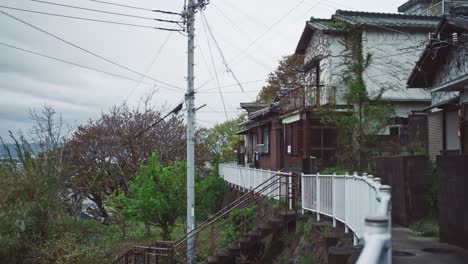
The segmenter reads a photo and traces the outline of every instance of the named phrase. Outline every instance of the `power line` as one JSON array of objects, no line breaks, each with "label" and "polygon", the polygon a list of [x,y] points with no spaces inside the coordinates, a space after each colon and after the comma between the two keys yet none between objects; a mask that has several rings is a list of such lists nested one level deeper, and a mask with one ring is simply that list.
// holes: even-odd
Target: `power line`
[{"label": "power line", "polygon": [[120,78],[139,83],[142,83],[148,85],[152,85],[152,84],[144,82],[140,82],[140,80],[135,79],[116,74],[101,70],[91,67],[61,59],[37,52],[18,47],[11,45],[6,43],[0,42],[0,45],[28,53],[45,58],[64,63],[78,67],[93,71],[104,74]]},{"label": "power line", "polygon": [[177,114],[182,110],[183,106],[183,103],[181,103],[178,105],[171,111],[163,117],[161,118],[150,126],[144,129],[132,138],[135,139],[136,139],[141,136],[148,131],[164,120],[167,117],[172,114],[178,115]]},{"label": "power line", "polygon": [[[201,56],[202,54],[202,59],[207,70],[209,75],[212,79],[214,78],[209,67],[208,63],[203,51],[202,52],[201,46],[197,37],[198,36],[195,36],[195,40],[198,47],[200,51]],[[215,89],[217,89],[216,87]]]},{"label": "power line", "polygon": [[202,23],[204,28],[206,38],[208,46],[211,59],[216,79],[219,92],[223,106],[225,115],[227,120],[229,119],[228,116],[225,103],[224,96],[220,87],[220,83],[219,78],[216,67],[212,51],[211,46],[209,39],[208,32],[207,34],[207,29],[204,23]]},{"label": "power line", "polygon": [[306,0],[299,0],[296,5],[292,8],[284,15],[274,23],[268,27],[266,31],[265,31],[248,45],[241,53],[234,57],[231,61],[234,61],[239,58],[244,54],[259,41],[267,34],[277,25],[279,24],[286,18]]},{"label": "power line", "polygon": [[183,30],[157,27],[145,25],[136,24],[120,22],[104,20],[87,18],[82,17],[72,16],[46,12],[30,10],[12,7],[6,6],[0,6],[2,8],[19,11],[38,14],[52,16],[66,18],[79,20],[95,22],[102,23],[113,24],[127,26],[145,28],[160,30],[164,31],[183,32]]},{"label": "power line", "polygon": [[[246,91],[225,91],[222,93],[229,94],[239,94],[256,93],[260,91],[257,90],[250,90]],[[209,91],[207,92],[198,92],[196,93],[207,94],[211,94],[218,93],[214,91],[210,92]]]},{"label": "power line", "polygon": [[90,0],[88,1],[96,2],[104,4],[118,6],[123,7],[140,10],[152,12],[167,14],[174,15],[182,15],[179,13],[173,12],[161,10],[144,8],[135,6],[120,4],[106,1],[96,0]]},{"label": "power line", "polygon": [[220,54],[224,64],[226,68],[226,71],[232,74],[232,76],[238,84],[241,90],[244,91],[245,91],[237,77],[228,64],[224,55],[215,37],[207,20],[204,14],[204,12],[201,12],[201,15],[208,31],[210,34]]},{"label": "power line", "polygon": [[[164,48],[173,34],[169,33],[166,38],[157,51],[153,57],[152,61],[151,62],[148,66],[145,71],[145,75],[147,75],[162,52]],[[134,93],[135,89],[139,87],[144,78],[145,77],[140,77],[140,80],[137,85],[133,87],[131,91],[127,96],[125,100],[126,101],[128,100],[130,96]]]},{"label": "power line", "polygon": [[76,6],[58,3],[46,1],[38,0],[28,0],[30,1],[45,4],[58,6],[70,8],[74,9],[83,10],[94,12],[109,14],[128,17],[157,21],[162,22],[173,23],[178,24],[182,22],[180,21],[168,20],[164,19],[152,18],[150,17],[133,15],[122,13],[107,11],[95,9]]},{"label": "power line", "polygon": [[[286,18],[306,0],[300,0],[297,4],[284,15],[278,19],[275,23],[271,24],[262,34],[255,39],[244,49],[237,55],[230,60],[231,62],[235,61],[245,54],[245,53],[259,41],[267,34],[276,26],[279,24]],[[202,88],[204,86],[212,80],[212,78],[201,85],[198,89]]]},{"label": "power line", "polygon": [[121,68],[133,73],[144,77],[154,81],[176,89],[184,91],[184,89],[167,83],[156,79],[146,75],[138,72],[120,64],[104,57],[94,52],[88,50],[77,45],[49,32],[38,27],[34,25],[16,17],[4,11],[0,10],[0,12],[9,17],[22,23],[43,33],[58,40],[76,48],[91,55]]},{"label": "power line", "polygon": [[[259,79],[261,80],[257,80],[245,82],[241,83],[243,84],[250,84],[260,82],[265,82],[265,80],[263,79]],[[207,88],[209,89],[198,90],[198,93],[214,90],[219,89],[217,88]],[[237,82],[236,84],[227,85],[223,86],[221,86],[221,88],[225,88],[230,87],[238,86]]]}]

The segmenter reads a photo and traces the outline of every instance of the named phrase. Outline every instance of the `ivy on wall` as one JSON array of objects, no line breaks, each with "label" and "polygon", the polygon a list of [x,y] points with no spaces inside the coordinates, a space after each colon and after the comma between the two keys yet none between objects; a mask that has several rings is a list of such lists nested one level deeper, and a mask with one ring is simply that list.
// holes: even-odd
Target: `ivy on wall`
[{"label": "ivy on wall", "polygon": [[344,97],[346,104],[346,108],[339,107],[334,103],[323,108],[322,121],[323,123],[336,126],[338,130],[338,146],[337,151],[338,165],[361,171],[367,169],[367,161],[373,150],[377,136],[390,124],[393,111],[391,106],[381,100],[381,96],[385,89],[382,89],[378,95],[370,98],[364,78],[364,73],[367,67],[372,64],[372,54],[364,52],[362,36],[362,31],[353,27],[342,24],[338,24],[339,27],[345,29],[346,35],[345,44],[349,52],[345,59],[345,69],[342,75],[341,82],[344,87]]}]

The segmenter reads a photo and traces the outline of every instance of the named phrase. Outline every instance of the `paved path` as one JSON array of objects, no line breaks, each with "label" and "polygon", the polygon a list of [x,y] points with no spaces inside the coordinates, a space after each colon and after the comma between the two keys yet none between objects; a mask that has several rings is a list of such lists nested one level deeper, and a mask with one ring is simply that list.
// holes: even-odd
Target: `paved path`
[{"label": "paved path", "polygon": [[[398,227],[394,227],[392,233],[393,239],[392,243],[394,252],[393,259],[394,264],[434,264],[438,263],[451,264],[468,264],[468,250],[465,250],[458,247],[438,242],[431,238],[420,237],[414,232],[406,228]],[[423,249],[428,249],[437,249],[439,253],[432,253],[423,251]],[[404,253],[410,253],[415,254],[412,256],[398,256]]]}]

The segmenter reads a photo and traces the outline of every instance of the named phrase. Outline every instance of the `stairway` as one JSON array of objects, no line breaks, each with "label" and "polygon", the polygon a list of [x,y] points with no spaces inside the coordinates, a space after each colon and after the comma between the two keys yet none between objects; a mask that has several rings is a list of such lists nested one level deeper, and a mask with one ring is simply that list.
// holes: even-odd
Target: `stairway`
[{"label": "stairway", "polygon": [[[288,224],[296,220],[298,210],[292,210],[297,203],[297,186],[291,181],[291,175],[277,174],[252,189],[247,191],[234,201],[196,227],[193,231],[173,242],[159,242],[151,247],[137,247],[126,253],[113,263],[118,264],[136,264],[187,263],[187,254],[188,250],[187,243],[190,238],[195,238],[196,243],[194,249],[197,263],[235,263],[236,258],[249,255],[249,252],[254,250],[261,240],[277,231],[288,227]],[[234,234],[234,242],[228,243],[227,236]],[[254,211],[253,215],[245,213],[249,211]]]},{"label": "stairway", "polygon": [[216,254],[213,256],[209,256],[207,261],[202,263],[217,264],[221,264],[236,263],[236,259],[242,255],[249,255],[249,253],[257,245],[265,238],[274,233],[284,229],[292,222],[296,221],[296,211],[289,211],[287,212],[282,212],[277,216],[273,216],[269,218],[267,222],[260,224],[254,229],[250,231],[243,237],[230,244],[226,247],[216,251]]}]

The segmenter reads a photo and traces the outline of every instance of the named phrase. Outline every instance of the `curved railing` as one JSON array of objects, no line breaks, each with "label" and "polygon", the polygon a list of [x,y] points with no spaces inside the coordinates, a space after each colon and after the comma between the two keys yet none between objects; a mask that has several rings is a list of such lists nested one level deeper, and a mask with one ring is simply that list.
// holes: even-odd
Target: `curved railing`
[{"label": "curved railing", "polygon": [[333,225],[336,226],[336,221],[342,222],[345,226],[345,232],[352,231],[354,235],[354,240],[355,246],[359,241],[364,242],[364,248],[357,263],[391,263],[391,190],[389,186],[382,185],[380,179],[366,174],[360,176],[356,173],[352,175],[322,175],[318,174],[308,175],[302,174],[301,181],[302,207],[303,211],[309,211],[317,213],[317,220],[320,220],[321,215],[327,216],[333,219]]}]

